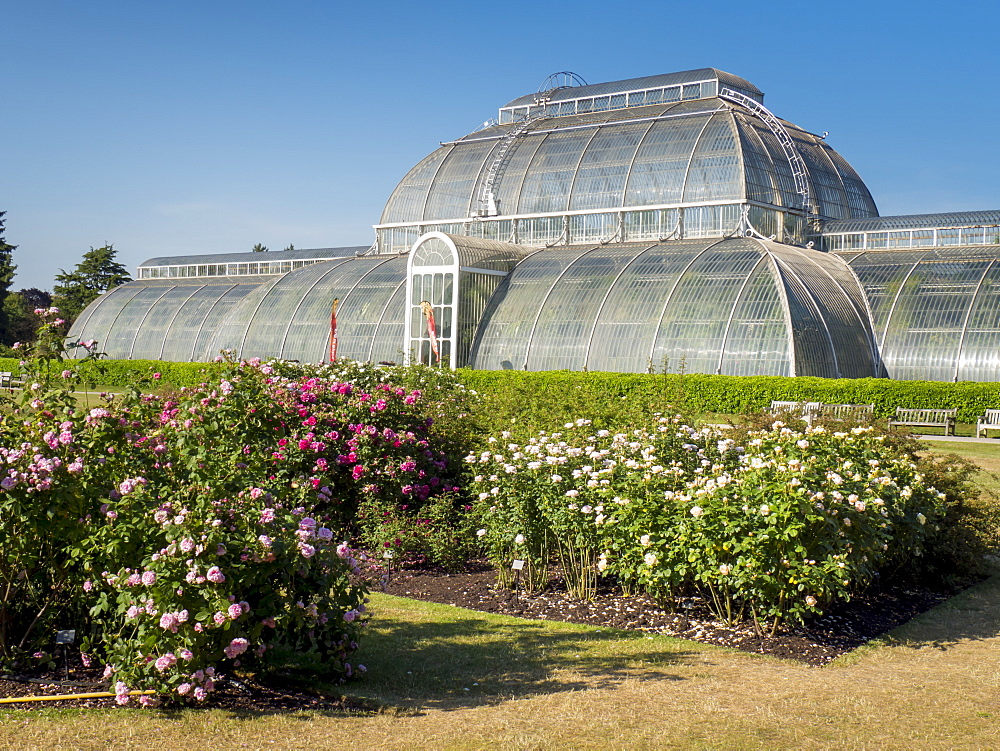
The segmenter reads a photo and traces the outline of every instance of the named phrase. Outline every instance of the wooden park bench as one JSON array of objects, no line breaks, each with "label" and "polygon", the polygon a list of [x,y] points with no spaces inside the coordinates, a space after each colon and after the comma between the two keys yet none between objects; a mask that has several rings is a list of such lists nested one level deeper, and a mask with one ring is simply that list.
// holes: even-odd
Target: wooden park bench
[{"label": "wooden park bench", "polygon": [[769,412],[773,415],[784,413],[792,414],[800,417],[810,424],[813,419],[821,414],[822,403],[818,402],[803,402],[772,400],[770,406]]},{"label": "wooden park bench", "polygon": [[12,372],[0,372],[0,388],[11,390],[13,387],[13,376]]},{"label": "wooden park bench", "polygon": [[1000,409],[986,409],[984,414],[977,419],[976,432],[976,437],[980,437],[981,432],[983,437],[988,437],[988,430],[1000,431]]},{"label": "wooden park bench", "polygon": [[862,422],[871,422],[874,418],[874,404],[821,404],[821,411],[822,416],[840,420]]},{"label": "wooden park bench", "polygon": [[957,409],[919,409],[898,407],[896,411],[895,419],[889,421],[889,426],[932,427],[943,427],[946,435],[954,435]]},{"label": "wooden park bench", "polygon": [[776,414],[783,412],[799,415],[811,425],[812,420],[821,416],[840,420],[862,422],[870,422],[874,417],[874,404],[857,405],[853,404],[827,404],[819,402],[799,402],[772,400],[769,413]]}]

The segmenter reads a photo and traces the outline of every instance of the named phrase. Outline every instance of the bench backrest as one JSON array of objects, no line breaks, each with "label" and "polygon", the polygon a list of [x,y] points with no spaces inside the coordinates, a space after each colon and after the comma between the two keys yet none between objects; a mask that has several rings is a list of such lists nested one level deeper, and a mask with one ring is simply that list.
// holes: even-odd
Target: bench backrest
[{"label": "bench backrest", "polygon": [[983,417],[979,419],[981,423],[1000,424],[1000,409],[985,409]]},{"label": "bench backrest", "polygon": [[896,421],[947,422],[954,421],[957,413],[957,409],[927,409],[905,408],[899,407],[896,411]]},{"label": "bench backrest", "polygon": [[784,401],[772,400],[770,404],[770,412],[786,411],[790,411],[798,409],[800,403],[792,401]]},{"label": "bench backrest", "polygon": [[874,404],[824,404],[822,407],[822,412],[825,416],[843,419],[849,419],[872,418],[874,415]]},{"label": "bench backrest", "polygon": [[786,412],[803,415],[818,415],[823,406],[820,402],[806,402],[784,401],[772,400],[770,408],[770,412],[773,414],[781,412]]}]

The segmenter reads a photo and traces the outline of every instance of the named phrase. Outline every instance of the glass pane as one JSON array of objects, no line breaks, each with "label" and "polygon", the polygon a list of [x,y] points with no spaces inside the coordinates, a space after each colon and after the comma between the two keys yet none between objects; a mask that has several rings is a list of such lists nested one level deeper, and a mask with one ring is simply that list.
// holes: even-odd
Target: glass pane
[{"label": "glass pane", "polygon": [[628,169],[632,161],[641,138],[650,127],[649,123],[636,123],[602,127],[586,149],[578,170],[570,203],[570,209],[615,208],[622,206]]},{"label": "glass pane", "polygon": [[518,213],[538,213],[567,210],[574,176],[583,151],[598,131],[589,128],[585,129],[550,133],[538,149],[524,180],[519,199]]},{"label": "glass pane", "polygon": [[630,206],[677,203],[681,201],[687,167],[698,138],[709,117],[704,115],[678,120],[655,121],[638,148],[628,181],[624,204]]}]

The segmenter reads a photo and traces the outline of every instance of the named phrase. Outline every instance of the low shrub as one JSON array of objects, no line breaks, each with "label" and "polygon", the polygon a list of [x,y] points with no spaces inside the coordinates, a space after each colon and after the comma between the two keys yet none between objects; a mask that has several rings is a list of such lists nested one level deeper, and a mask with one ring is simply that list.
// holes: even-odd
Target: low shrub
[{"label": "low shrub", "polygon": [[626,433],[595,431],[586,419],[567,424],[563,433],[542,434],[522,445],[512,442],[467,458],[490,559],[505,573],[513,557],[529,558],[536,569],[544,569],[551,547],[558,551],[569,588],[581,597],[592,593],[596,573],[615,574],[626,587],[644,590],[669,605],[679,593],[692,587],[704,592],[720,617],[732,622],[746,613],[774,630],[786,621],[803,621],[870,583],[886,563],[919,558],[946,516],[946,495],[928,484],[915,463],[868,427],[832,432],[821,426],[797,431],[776,422],[768,431],[753,432],[743,447],[713,429],[696,430],[676,418],[661,417],[655,426]]},{"label": "low shrub", "polygon": [[905,381],[886,379],[830,379],[810,377],[732,376],[701,374],[651,374],[556,371],[538,372],[461,370],[458,375],[468,388],[476,391],[482,401],[478,412],[486,435],[497,435],[502,431],[518,431],[523,426],[531,431],[555,429],[578,416],[581,403],[587,406],[588,416],[597,428],[641,427],[650,413],[678,409],[688,414],[713,413],[748,415],[765,411],[772,400],[819,401],[827,403],[874,404],[876,417],[885,419],[894,415],[897,407],[930,408],[956,408],[959,422],[973,422],[988,408],[1000,408],[1000,383]]}]

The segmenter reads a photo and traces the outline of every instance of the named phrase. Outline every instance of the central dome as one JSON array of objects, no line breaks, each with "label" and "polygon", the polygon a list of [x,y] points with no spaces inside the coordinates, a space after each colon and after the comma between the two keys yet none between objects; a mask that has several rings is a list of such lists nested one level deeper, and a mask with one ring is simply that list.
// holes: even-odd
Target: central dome
[{"label": "central dome", "polygon": [[[645,208],[746,204],[797,211],[826,220],[878,216],[876,207],[860,176],[823,139],[772,115],[761,105],[763,94],[743,79],[712,69],[699,70],[591,86],[569,87],[516,99],[501,109],[501,123],[444,144],[409,171],[387,201],[379,227],[389,225],[463,222],[483,214],[484,193],[490,192],[490,217],[532,217]],[[802,212],[805,192],[811,205]],[[796,183],[796,169],[803,175]]]}]

